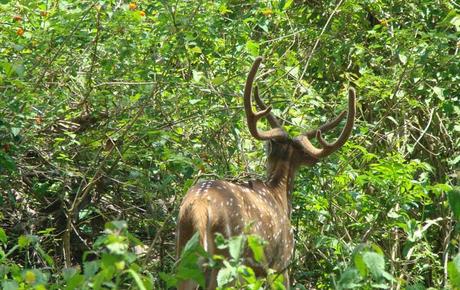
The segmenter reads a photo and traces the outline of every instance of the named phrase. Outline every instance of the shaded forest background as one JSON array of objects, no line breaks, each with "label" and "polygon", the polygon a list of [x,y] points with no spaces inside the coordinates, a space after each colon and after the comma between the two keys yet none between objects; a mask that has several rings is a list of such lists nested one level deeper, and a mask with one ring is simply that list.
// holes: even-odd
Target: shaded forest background
[{"label": "shaded forest background", "polygon": [[[117,288],[166,288],[159,272],[173,273],[175,258],[175,221],[182,196],[198,179],[245,179],[264,176],[265,146],[250,136],[244,119],[242,94],[245,78],[255,56],[265,57],[258,81],[263,99],[270,104],[293,136],[327,121],[346,106],[346,89],[350,86],[357,88],[358,112],[354,133],[343,149],[315,167],[303,169],[297,178],[293,198],[296,253],[290,269],[293,283],[307,289],[381,288],[401,289],[454,288],[460,285],[459,237],[456,220],[460,213],[460,194],[457,190],[460,159],[460,4],[453,1],[399,0],[281,1],[153,1],[4,1],[0,1],[0,279],[5,289],[34,289]],[[359,264],[355,253],[364,247],[372,247],[384,258],[386,271],[394,278],[377,279],[371,266]]]}]

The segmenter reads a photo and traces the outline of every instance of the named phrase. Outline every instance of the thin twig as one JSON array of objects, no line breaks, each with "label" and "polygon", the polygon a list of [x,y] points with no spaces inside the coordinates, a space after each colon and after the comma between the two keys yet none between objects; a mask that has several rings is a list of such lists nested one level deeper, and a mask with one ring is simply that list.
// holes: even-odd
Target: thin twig
[{"label": "thin twig", "polygon": [[420,135],[416,140],[413,146],[415,148],[426,133],[430,126],[433,118],[433,113],[434,115],[435,108],[432,108],[430,114],[430,116],[428,122],[426,126]]},{"label": "thin twig", "polygon": [[[341,6],[344,1],[345,0],[340,0],[337,4],[332,12],[328,18],[319,35],[316,41],[309,54],[305,65],[301,75],[299,79],[303,78],[309,66],[309,64],[316,49],[319,43],[322,36],[326,30],[330,22],[340,6]],[[294,91],[293,95],[295,95],[298,89],[301,85],[300,81]]]},{"label": "thin twig", "polygon": [[156,83],[156,82],[151,81],[139,82],[120,81],[119,81],[114,81],[110,82],[105,82],[99,83],[94,85],[94,87],[107,86],[121,86],[128,85],[126,86],[143,85],[152,85]]}]

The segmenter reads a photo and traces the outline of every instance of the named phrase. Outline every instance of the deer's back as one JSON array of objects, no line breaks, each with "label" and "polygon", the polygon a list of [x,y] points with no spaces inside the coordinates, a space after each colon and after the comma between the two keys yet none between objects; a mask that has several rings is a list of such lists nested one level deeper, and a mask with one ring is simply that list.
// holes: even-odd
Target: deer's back
[{"label": "deer's back", "polygon": [[[226,181],[206,181],[197,184],[190,189],[184,198],[179,215],[179,221],[183,223],[185,218],[190,220],[190,225],[194,227],[194,231],[200,231],[200,227],[205,227],[212,233],[213,239],[215,233],[219,232],[227,238],[245,233],[256,234],[268,242],[265,248],[269,266],[276,269],[281,269],[285,267],[285,262],[290,259],[294,242],[290,222],[286,212],[279,210],[280,206],[270,193],[269,189],[261,181],[254,181],[244,185],[236,184]],[[206,225],[201,224],[205,221]],[[275,259],[270,260],[271,256]]]}]

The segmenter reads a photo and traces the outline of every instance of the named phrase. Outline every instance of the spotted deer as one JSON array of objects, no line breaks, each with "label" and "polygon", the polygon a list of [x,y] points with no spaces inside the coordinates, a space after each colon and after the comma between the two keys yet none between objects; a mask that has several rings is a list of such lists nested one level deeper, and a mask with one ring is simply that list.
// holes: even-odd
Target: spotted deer
[{"label": "spotted deer", "polygon": [[[268,141],[267,177],[265,181],[253,180],[243,184],[220,180],[214,181],[205,181],[197,184],[189,189],[182,202],[179,213],[178,220],[176,248],[178,257],[187,242],[195,232],[199,233],[201,246],[210,254],[229,255],[215,247],[215,233],[221,233],[227,238],[242,234],[249,224],[249,233],[258,235],[266,241],[265,252],[267,266],[281,273],[284,277],[284,282],[288,289],[289,281],[287,269],[293,254],[294,240],[292,227],[290,221],[291,209],[291,195],[296,173],[300,166],[313,166],[321,159],[331,154],[342,146],[349,137],[353,129],[355,114],[355,92],[353,88],[349,88],[348,110],[341,113],[333,120],[314,130],[308,131],[292,139],[282,127],[279,121],[271,112],[272,106],[266,106],[259,96],[257,86],[254,89],[254,100],[261,111],[253,112],[251,98],[254,80],[262,58],[257,57],[247,77],[244,93],[244,105],[249,131],[256,140]],[[347,119],[339,137],[332,144],[326,141],[322,134],[336,127],[346,115]],[[206,280],[206,289],[216,289],[217,269],[204,269]],[[262,131],[257,128],[257,122],[264,116],[272,128],[266,131]],[[189,280],[180,284],[179,289],[196,289],[197,285]],[[265,267],[258,265],[251,265],[257,275],[263,275]],[[310,140],[315,137],[321,147],[314,146]],[[250,262],[252,257],[247,257]]]}]

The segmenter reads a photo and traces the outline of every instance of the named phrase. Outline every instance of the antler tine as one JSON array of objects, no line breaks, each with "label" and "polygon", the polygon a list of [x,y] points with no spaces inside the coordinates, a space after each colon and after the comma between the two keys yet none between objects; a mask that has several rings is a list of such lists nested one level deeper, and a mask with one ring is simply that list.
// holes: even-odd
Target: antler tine
[{"label": "antler tine", "polygon": [[302,135],[304,135],[308,137],[308,138],[312,138],[316,136],[317,132],[320,131],[323,133],[325,133],[336,127],[345,116],[347,112],[346,111],[342,111],[336,118],[329,122],[320,126],[319,128],[302,133]]},{"label": "antler tine", "polygon": [[[268,106],[263,102],[259,95],[258,88],[257,84],[254,88],[254,98],[258,107],[262,110],[268,109],[267,108]],[[271,111],[266,117],[268,121],[272,128],[282,128],[279,122],[275,116]]]},{"label": "antler tine", "polygon": [[316,137],[323,148],[318,148],[313,145],[309,139],[311,134],[312,133],[308,132],[295,138],[294,141],[301,146],[305,153],[306,153],[312,157],[318,159],[327,156],[331,154],[342,146],[343,146],[349,137],[353,128],[356,111],[355,104],[356,100],[355,91],[352,87],[349,91],[347,119],[346,123],[340,135],[335,142],[331,143],[326,142],[322,136],[322,130],[327,131],[331,129],[338,124],[345,114],[343,111],[337,118],[330,122],[322,126],[317,130],[315,132]]},{"label": "antler tine", "polygon": [[[263,117],[267,117],[271,125],[272,125],[273,118],[270,117],[270,113],[272,108],[271,106],[264,106],[265,108],[261,111],[257,112],[253,112],[252,108],[252,104],[251,96],[253,84],[258,68],[262,60],[262,57],[257,57],[254,62],[252,67],[248,75],[244,91],[244,106],[246,114],[247,119],[248,127],[252,136],[259,140],[267,140],[271,139],[278,140],[286,140],[288,137],[287,133],[279,126],[276,127],[267,131],[259,131],[257,128],[257,121]],[[257,99],[258,97],[258,91],[257,93]]]}]

